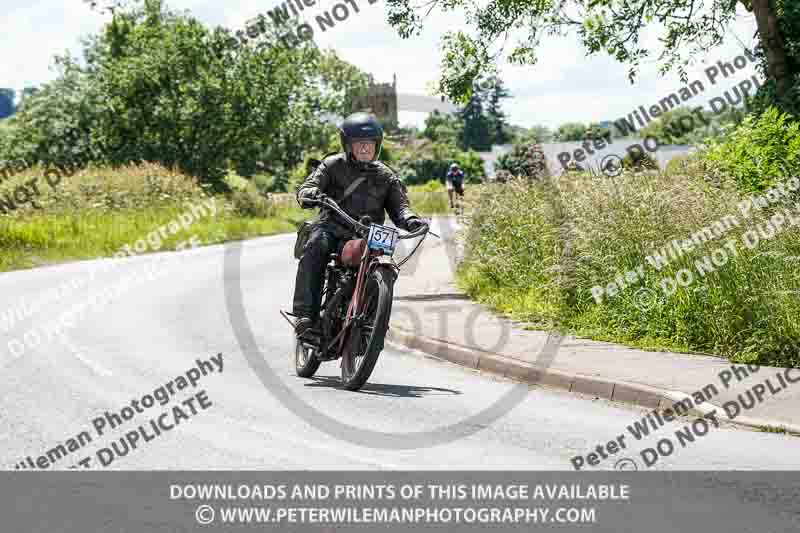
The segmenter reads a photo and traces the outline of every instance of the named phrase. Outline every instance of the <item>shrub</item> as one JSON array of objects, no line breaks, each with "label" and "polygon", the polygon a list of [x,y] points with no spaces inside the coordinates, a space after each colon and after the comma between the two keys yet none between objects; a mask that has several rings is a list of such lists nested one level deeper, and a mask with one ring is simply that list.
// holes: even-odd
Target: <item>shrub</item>
[{"label": "shrub", "polygon": [[741,192],[757,192],[766,190],[781,178],[796,175],[800,169],[800,122],[792,121],[791,116],[772,107],[758,118],[747,116],[740,127],[733,129],[725,139],[711,139],[703,158],[713,172],[734,178]]},{"label": "shrub", "polygon": [[657,170],[659,167],[657,162],[649,155],[641,151],[634,151],[629,153],[623,158],[622,163],[623,168],[638,172],[649,170]]},{"label": "shrub", "polygon": [[485,178],[485,173],[483,161],[479,154],[473,151],[462,152],[454,145],[425,140],[410,143],[402,148],[395,146],[391,165],[397,172],[402,181],[408,185],[417,185],[426,183],[432,179],[439,180],[443,183],[450,165],[457,161],[466,174],[466,183],[481,183]]},{"label": "shrub", "polygon": [[247,218],[267,218],[275,214],[271,202],[253,188],[245,190],[238,190],[231,192],[229,196],[233,207],[233,211],[236,215]]},{"label": "shrub", "polygon": [[287,187],[286,192],[296,192],[305,180],[310,174],[308,166],[311,159],[323,160],[323,154],[317,152],[307,153],[303,162],[294,167],[288,174]]},{"label": "shrub", "polygon": [[432,179],[438,179],[443,180],[452,162],[451,160],[413,159],[415,160],[404,160],[396,169],[400,174],[401,179],[408,185],[417,185],[426,183]]},{"label": "shrub", "polygon": [[482,183],[486,177],[483,160],[478,153],[473,150],[470,150],[465,153],[455,158],[459,163],[465,173],[466,183],[471,184]]},{"label": "shrub", "polygon": [[248,180],[230,171],[225,178],[225,182],[231,191],[228,196],[232,206],[234,214],[246,218],[266,218],[274,214],[271,203],[259,190],[255,183]]},{"label": "shrub", "polygon": [[[495,166],[497,171],[504,171],[513,176],[522,177],[529,180],[541,180],[549,172],[547,168],[546,159],[540,145],[534,144],[516,144],[510,153],[504,154],[499,157]],[[504,175],[503,180],[508,178]]]},{"label": "shrub", "polygon": [[260,193],[264,194],[269,193],[282,193],[287,191],[288,182],[288,178],[284,176],[264,174],[257,174],[253,176],[253,182]]},{"label": "shrub", "polygon": [[515,177],[511,172],[507,170],[501,169],[495,171],[494,181],[498,183],[506,183]]}]

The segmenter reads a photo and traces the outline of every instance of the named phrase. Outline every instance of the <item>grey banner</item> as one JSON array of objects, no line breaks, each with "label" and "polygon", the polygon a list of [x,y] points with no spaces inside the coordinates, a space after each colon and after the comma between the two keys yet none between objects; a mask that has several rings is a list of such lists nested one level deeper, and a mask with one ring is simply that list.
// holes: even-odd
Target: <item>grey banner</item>
[{"label": "grey banner", "polygon": [[158,472],[0,472],[0,532],[41,533],[237,531],[324,532],[332,531],[528,531],[533,530],[627,532],[777,533],[800,530],[800,473],[794,472],[475,472]]}]

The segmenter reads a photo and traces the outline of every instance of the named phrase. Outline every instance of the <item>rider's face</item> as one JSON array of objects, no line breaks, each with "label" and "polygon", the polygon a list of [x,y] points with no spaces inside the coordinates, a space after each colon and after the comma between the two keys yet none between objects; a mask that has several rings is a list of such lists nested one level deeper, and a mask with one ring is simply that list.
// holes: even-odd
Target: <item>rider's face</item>
[{"label": "rider's face", "polygon": [[356,158],[357,159],[362,162],[368,162],[373,160],[375,156],[376,146],[376,142],[370,139],[368,140],[353,140],[353,151]]}]

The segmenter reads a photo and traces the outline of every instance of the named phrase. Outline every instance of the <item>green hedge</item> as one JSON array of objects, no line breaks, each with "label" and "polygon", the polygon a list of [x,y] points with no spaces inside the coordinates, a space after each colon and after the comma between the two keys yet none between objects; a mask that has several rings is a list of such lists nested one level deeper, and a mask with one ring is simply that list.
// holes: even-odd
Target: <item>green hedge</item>
[{"label": "green hedge", "polygon": [[783,113],[772,107],[758,118],[748,115],[740,127],[731,130],[723,140],[711,140],[703,159],[709,164],[709,169],[718,176],[730,176],[734,178],[740,190],[744,192],[756,192],[765,190],[781,178],[798,175],[800,171],[800,122],[793,121],[790,115]]}]

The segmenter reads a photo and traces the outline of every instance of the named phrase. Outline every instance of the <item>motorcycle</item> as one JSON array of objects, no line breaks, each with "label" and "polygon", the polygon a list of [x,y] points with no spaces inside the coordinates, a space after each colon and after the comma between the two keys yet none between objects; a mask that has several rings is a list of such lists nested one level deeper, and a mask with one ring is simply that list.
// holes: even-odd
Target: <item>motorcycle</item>
[{"label": "motorcycle", "polygon": [[[331,254],[324,277],[323,293],[318,331],[296,340],[294,362],[297,376],[307,378],[313,377],[322,362],[340,359],[342,385],[346,390],[357,391],[365,384],[373,371],[383,347],[392,309],[393,289],[401,268],[416,252],[428,234],[435,235],[426,224],[414,232],[402,234],[396,228],[371,223],[369,217],[363,217],[358,221],[351,217],[328,197],[314,202],[322,208],[331,209],[353,232],[356,238],[346,241],[338,252]],[[422,237],[409,254],[401,262],[395,262],[393,255],[399,240]],[[292,326],[291,313],[280,311]]]}]

